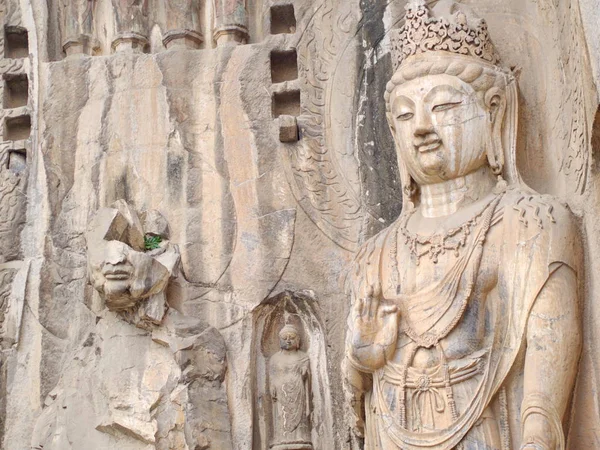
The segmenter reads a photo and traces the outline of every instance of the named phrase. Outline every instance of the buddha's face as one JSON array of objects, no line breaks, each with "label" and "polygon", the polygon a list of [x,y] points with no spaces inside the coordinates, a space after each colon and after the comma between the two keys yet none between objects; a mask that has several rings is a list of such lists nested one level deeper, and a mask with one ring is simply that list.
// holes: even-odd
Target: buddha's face
[{"label": "buddha's face", "polygon": [[280,334],[280,345],[281,349],[286,350],[297,350],[299,347],[300,341],[299,343],[299,338],[297,334],[293,332],[286,332]]},{"label": "buddha's face", "polygon": [[390,125],[397,146],[398,156],[402,160],[411,176],[419,185],[438,183],[463,176],[487,164],[486,147],[490,141],[492,126],[489,112],[482,99],[469,84],[454,76],[442,74],[424,76],[404,83],[395,88],[390,97]]},{"label": "buddha's face", "polygon": [[164,283],[163,278],[152,276],[156,265],[153,257],[145,253],[136,251],[123,242],[114,240],[112,241],[102,241],[96,246],[88,248],[88,263],[92,282],[95,288],[104,295],[107,307],[111,310],[123,310],[133,307],[140,301],[161,288],[157,283]]}]

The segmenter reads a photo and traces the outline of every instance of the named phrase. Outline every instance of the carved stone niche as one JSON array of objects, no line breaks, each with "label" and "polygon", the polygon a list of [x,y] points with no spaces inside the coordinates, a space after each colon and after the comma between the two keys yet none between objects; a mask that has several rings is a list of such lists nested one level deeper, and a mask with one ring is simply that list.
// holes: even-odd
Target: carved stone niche
[{"label": "carved stone niche", "polygon": [[333,445],[331,405],[327,367],[326,345],[322,328],[316,312],[316,301],[310,292],[291,292],[287,291],[265,301],[254,312],[254,332],[253,365],[255,369],[254,378],[254,433],[253,450],[293,450],[326,449]]},{"label": "carved stone niche", "polygon": [[0,263],[21,259],[21,241],[20,237],[25,221],[26,205],[27,201],[26,196],[28,170],[25,145],[21,147],[4,145],[0,150]]}]

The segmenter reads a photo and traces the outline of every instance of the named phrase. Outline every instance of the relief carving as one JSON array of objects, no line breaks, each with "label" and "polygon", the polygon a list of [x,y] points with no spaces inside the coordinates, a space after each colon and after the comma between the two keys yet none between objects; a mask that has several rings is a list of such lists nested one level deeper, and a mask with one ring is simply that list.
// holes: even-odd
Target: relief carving
[{"label": "relief carving", "polygon": [[291,292],[286,291],[266,301],[256,309],[254,319],[255,324],[254,377],[255,414],[253,450],[296,450],[327,449],[332,441],[333,421],[331,414],[331,386],[327,369],[327,357],[323,331],[316,314],[316,301],[310,291]]},{"label": "relief carving", "polygon": [[[179,254],[177,246],[169,242],[169,227],[164,217],[154,210],[140,216],[122,199],[110,208],[104,208],[97,212],[87,231],[88,264],[90,281],[106,307],[98,316],[95,329],[85,339],[62,375],[58,385],[46,399],[45,408],[37,422],[32,444],[34,448],[61,450],[87,448],[112,448],[116,445],[134,449],[231,449],[229,417],[224,381],[227,367],[225,342],[219,332],[198,319],[183,315],[168,306],[166,291],[170,280],[178,274]],[[80,408],[86,409],[86,414],[80,414]]]},{"label": "relief carving", "polygon": [[358,248],[361,232],[366,220],[370,220],[370,212],[366,211],[360,187],[360,175],[355,152],[349,151],[349,143],[336,140],[344,133],[336,133],[335,128],[349,126],[345,122],[339,123],[332,121],[334,102],[341,97],[343,102],[353,98],[354,93],[346,87],[351,83],[342,76],[350,71],[337,69],[343,65],[344,51],[355,30],[358,21],[352,12],[326,1],[320,4],[306,31],[298,43],[298,63],[299,79],[302,84],[302,109],[297,121],[302,137],[294,151],[290,153],[290,185],[299,204],[324,234],[342,248],[354,251]]},{"label": "relief carving", "polygon": [[148,20],[150,7],[148,0],[112,0],[113,10],[114,10],[116,37],[112,43],[112,47],[113,51],[123,51],[127,50],[137,52],[144,52],[149,45],[148,36],[150,30]]},{"label": "relief carving", "polygon": [[213,33],[213,38],[218,46],[227,45],[235,45],[246,44],[249,39],[247,20],[246,0],[215,0],[214,4],[215,18],[215,27]]},{"label": "relief carving", "polygon": [[91,55],[94,51],[97,44],[94,42],[93,33],[93,27],[95,8],[97,4],[97,0],[69,0],[62,3],[62,47],[67,56],[75,54],[82,54]]},{"label": "relief carving", "polygon": [[271,357],[269,361],[269,378],[271,399],[273,406],[273,427],[274,433],[270,448],[277,450],[293,450],[312,449],[311,436],[311,422],[312,403],[310,362],[307,354],[300,350],[300,332],[295,326],[287,324],[283,327],[279,334],[281,350]]},{"label": "relief carving", "polygon": [[[21,234],[26,221],[27,198],[26,193],[29,172],[26,160],[26,149],[15,150],[13,144],[4,144],[0,150],[0,311],[0,341],[3,347],[7,348],[16,343],[18,339],[23,304],[20,300],[11,296],[15,278],[21,269],[25,275],[27,271],[23,264],[23,260]],[[25,281],[19,280],[19,286],[24,289]]]},{"label": "relief carving", "polygon": [[[116,311],[139,326],[144,327],[161,323],[167,308],[165,289],[172,276],[176,275],[180,260],[179,249],[168,241],[169,234],[167,225],[160,227],[149,221],[145,231],[137,215],[123,200],[115,203],[114,207],[101,210],[93,220],[87,233],[88,253],[88,267],[90,278],[95,289],[103,295],[107,309]],[[164,222],[164,218],[153,211],[145,215],[153,222]]]},{"label": "relief carving", "polygon": [[403,212],[397,221],[365,244],[357,254],[351,277],[352,309],[347,324],[346,380],[357,432],[365,436],[365,449],[536,449],[565,449],[563,422],[574,383],[581,344],[577,288],[580,269],[578,232],[570,212],[554,198],[534,192],[520,180],[515,163],[517,112],[517,85],[512,72],[500,66],[483,21],[474,16],[467,7],[448,1],[439,2],[431,13],[423,0],[414,1],[407,6],[406,23],[394,35],[395,72],[386,90],[387,119],[395,141],[403,187]]},{"label": "relief carving", "polygon": [[25,223],[27,201],[26,194],[28,171],[26,160],[25,150],[16,151],[4,145],[0,152],[0,263],[21,259],[21,240],[20,236]]},{"label": "relief carving", "polygon": [[561,104],[570,105],[571,113],[566,115],[561,107],[559,120],[567,125],[568,131],[567,136],[556,136],[563,141],[567,149],[561,162],[561,170],[566,176],[574,194],[583,194],[586,188],[588,177],[590,155],[588,148],[589,131],[588,122],[585,111],[585,86],[587,82],[584,69],[585,65],[585,43],[581,31],[583,27],[579,9],[574,2],[569,2],[565,12],[556,11],[557,15],[556,19],[560,24],[560,35],[566,38],[560,42],[563,46],[560,54],[562,59],[561,64],[565,71],[562,75],[561,80],[564,85],[563,94],[564,98]]},{"label": "relief carving", "polygon": [[165,10],[166,27],[163,42],[167,48],[178,47],[185,47],[197,49],[203,41],[200,23],[200,2],[196,0],[171,0],[165,3],[166,12]]},{"label": "relief carving", "polygon": [[10,298],[12,283],[17,272],[16,270],[7,269],[5,270],[0,270],[0,342],[4,348],[11,343],[10,340],[7,344],[6,339],[7,330],[5,328],[6,318],[9,313],[9,310],[11,306],[10,302]]}]

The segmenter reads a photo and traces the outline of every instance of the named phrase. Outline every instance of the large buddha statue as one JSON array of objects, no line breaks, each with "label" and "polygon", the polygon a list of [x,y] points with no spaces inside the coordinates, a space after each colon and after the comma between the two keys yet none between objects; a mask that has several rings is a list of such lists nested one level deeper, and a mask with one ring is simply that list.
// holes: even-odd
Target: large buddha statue
[{"label": "large buddha statue", "polygon": [[431,13],[422,0],[408,4],[405,24],[392,37],[395,71],[386,91],[387,119],[395,142],[404,193],[402,214],[392,225],[366,243],[358,253],[351,274],[352,307],[347,329],[346,377],[356,412],[358,432],[363,432],[366,450],[420,449],[505,450],[565,449],[563,421],[572,392],[581,345],[581,328],[578,308],[579,242],[575,222],[569,211],[554,198],[536,193],[522,182],[516,170],[517,85],[512,73],[501,66],[484,21],[476,18],[465,6],[442,0]]}]

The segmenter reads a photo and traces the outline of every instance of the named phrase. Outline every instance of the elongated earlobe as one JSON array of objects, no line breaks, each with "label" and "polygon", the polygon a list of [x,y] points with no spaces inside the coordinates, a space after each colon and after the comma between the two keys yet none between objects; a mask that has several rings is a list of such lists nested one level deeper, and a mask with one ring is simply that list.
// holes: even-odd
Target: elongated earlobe
[{"label": "elongated earlobe", "polygon": [[499,88],[493,87],[486,92],[484,100],[485,105],[489,112],[490,122],[490,127],[486,149],[488,160],[494,174],[498,176],[502,176],[504,164],[504,151],[502,141],[502,128],[506,106],[506,99],[504,91]]}]

